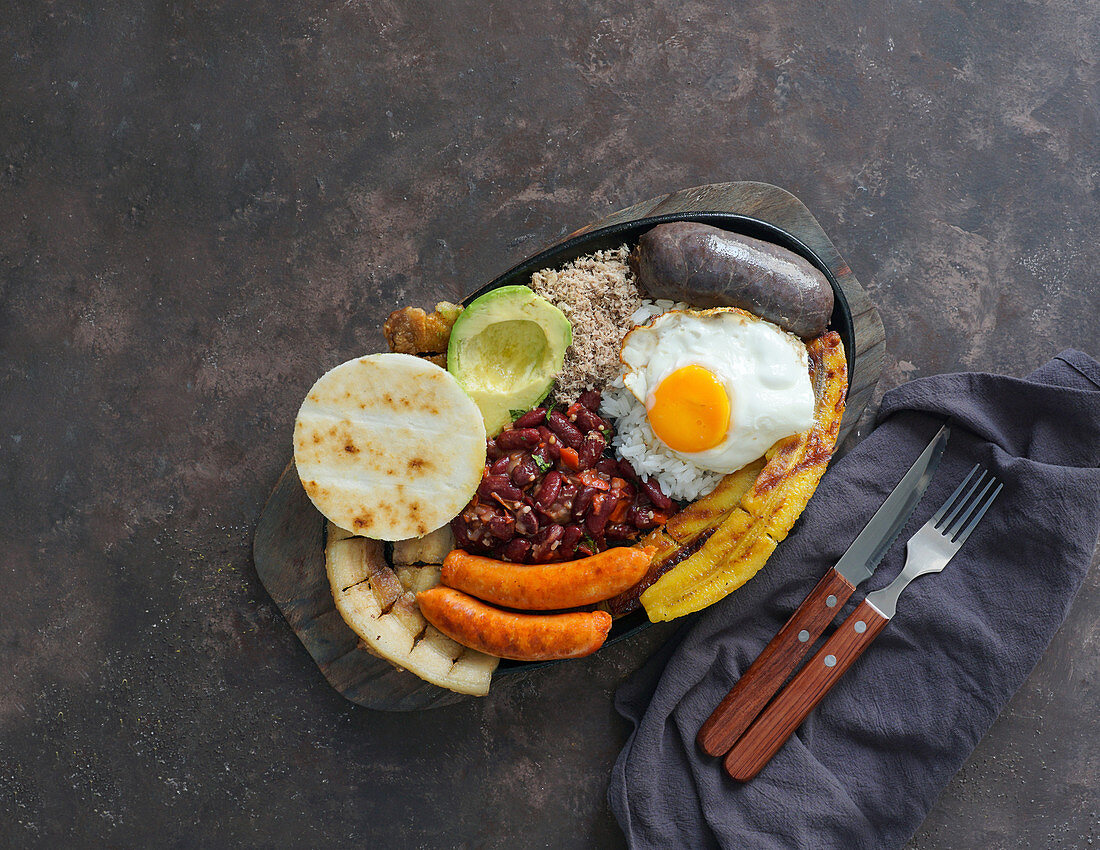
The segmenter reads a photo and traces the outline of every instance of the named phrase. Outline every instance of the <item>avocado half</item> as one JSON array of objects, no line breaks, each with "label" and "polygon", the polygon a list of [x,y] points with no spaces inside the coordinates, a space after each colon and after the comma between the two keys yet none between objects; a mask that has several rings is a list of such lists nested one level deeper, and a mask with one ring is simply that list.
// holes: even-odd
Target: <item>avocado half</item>
[{"label": "avocado half", "polygon": [[514,285],[494,289],[471,302],[452,326],[447,353],[447,368],[481,410],[488,436],[495,436],[513,420],[515,412],[527,411],[545,398],[562,368],[566,350],[573,340],[571,324],[561,310],[526,286]]}]

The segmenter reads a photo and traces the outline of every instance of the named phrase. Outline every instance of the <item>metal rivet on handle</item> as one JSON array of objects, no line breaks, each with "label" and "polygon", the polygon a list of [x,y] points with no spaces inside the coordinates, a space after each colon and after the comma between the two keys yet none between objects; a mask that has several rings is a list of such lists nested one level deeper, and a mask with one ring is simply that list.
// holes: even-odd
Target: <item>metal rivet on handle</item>
[{"label": "metal rivet on handle", "polygon": [[810,636],[808,631],[804,629],[798,633],[798,640],[804,643],[808,641]]},{"label": "metal rivet on handle", "polygon": [[856,633],[865,633],[867,626],[864,621],[860,620],[854,624],[854,629]]},{"label": "metal rivet on handle", "polygon": [[829,654],[824,659],[824,664],[828,667],[834,667],[836,663],[836,656]]},{"label": "metal rivet on handle", "polygon": [[829,595],[826,600],[826,605],[831,608],[835,607],[837,603],[837,597],[834,595]]}]

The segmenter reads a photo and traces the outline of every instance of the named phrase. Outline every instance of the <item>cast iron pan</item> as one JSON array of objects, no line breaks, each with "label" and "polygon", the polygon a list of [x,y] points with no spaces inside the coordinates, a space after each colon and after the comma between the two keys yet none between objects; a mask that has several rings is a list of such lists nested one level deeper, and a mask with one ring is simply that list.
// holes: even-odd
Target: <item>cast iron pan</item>
[{"label": "cast iron pan", "polygon": [[[533,273],[548,268],[558,268],[577,258],[597,251],[614,249],[624,244],[633,247],[640,235],[657,225],[675,221],[688,221],[706,224],[746,236],[777,244],[803,257],[821,271],[829,281],[834,293],[834,306],[829,328],[840,334],[847,361],[851,364],[854,347],[854,330],[851,313],[844,293],[831,270],[812,250],[791,234],[773,225],[755,218],[733,213],[677,213],[648,217],[593,230],[567,240],[520,263],[465,298],[462,304],[467,305],[476,298],[501,286],[528,284]],[[615,620],[605,646],[630,637],[651,624],[644,610],[640,609]],[[504,659],[498,666],[496,675],[527,671],[562,662],[557,661],[521,662]]]}]

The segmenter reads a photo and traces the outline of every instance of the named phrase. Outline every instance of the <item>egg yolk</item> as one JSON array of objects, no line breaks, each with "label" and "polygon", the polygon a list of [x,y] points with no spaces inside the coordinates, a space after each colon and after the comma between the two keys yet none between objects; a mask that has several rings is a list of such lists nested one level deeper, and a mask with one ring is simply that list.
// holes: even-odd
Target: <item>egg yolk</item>
[{"label": "egg yolk", "polygon": [[669,374],[657,387],[648,410],[648,418],[656,436],[674,451],[693,453],[716,447],[723,440],[730,426],[730,401],[722,384],[713,373],[698,365],[687,365]]}]

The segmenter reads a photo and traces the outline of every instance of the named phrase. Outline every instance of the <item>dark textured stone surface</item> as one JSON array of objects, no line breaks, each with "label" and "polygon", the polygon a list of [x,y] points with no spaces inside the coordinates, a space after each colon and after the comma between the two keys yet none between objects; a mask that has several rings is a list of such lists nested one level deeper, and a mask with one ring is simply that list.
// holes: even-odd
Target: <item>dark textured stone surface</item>
[{"label": "dark textured stone surface", "polygon": [[[0,509],[4,580],[0,622],[0,844],[210,846],[215,844],[614,847],[622,840],[603,800],[608,771],[626,731],[611,709],[611,692],[669,632],[666,626],[583,661],[496,684],[491,698],[411,716],[358,710],[328,688],[263,591],[250,562],[251,529],[288,455],[291,420],[307,387],[326,367],[381,346],[380,319],[396,305],[457,297],[550,241],[612,210],[682,186],[732,179],[761,179],[787,187],[811,207],[880,307],[890,347],[883,389],[918,375],[963,368],[1024,374],[1067,345],[1097,355],[1100,206],[1100,10],[1088,3],[836,3],[826,12],[802,4],[594,3],[568,11],[556,4],[347,3],[18,3],[0,28]],[[915,835],[910,848],[1081,847],[1100,839],[1099,578],[1095,566],[1067,622],[1041,663]]]}]

